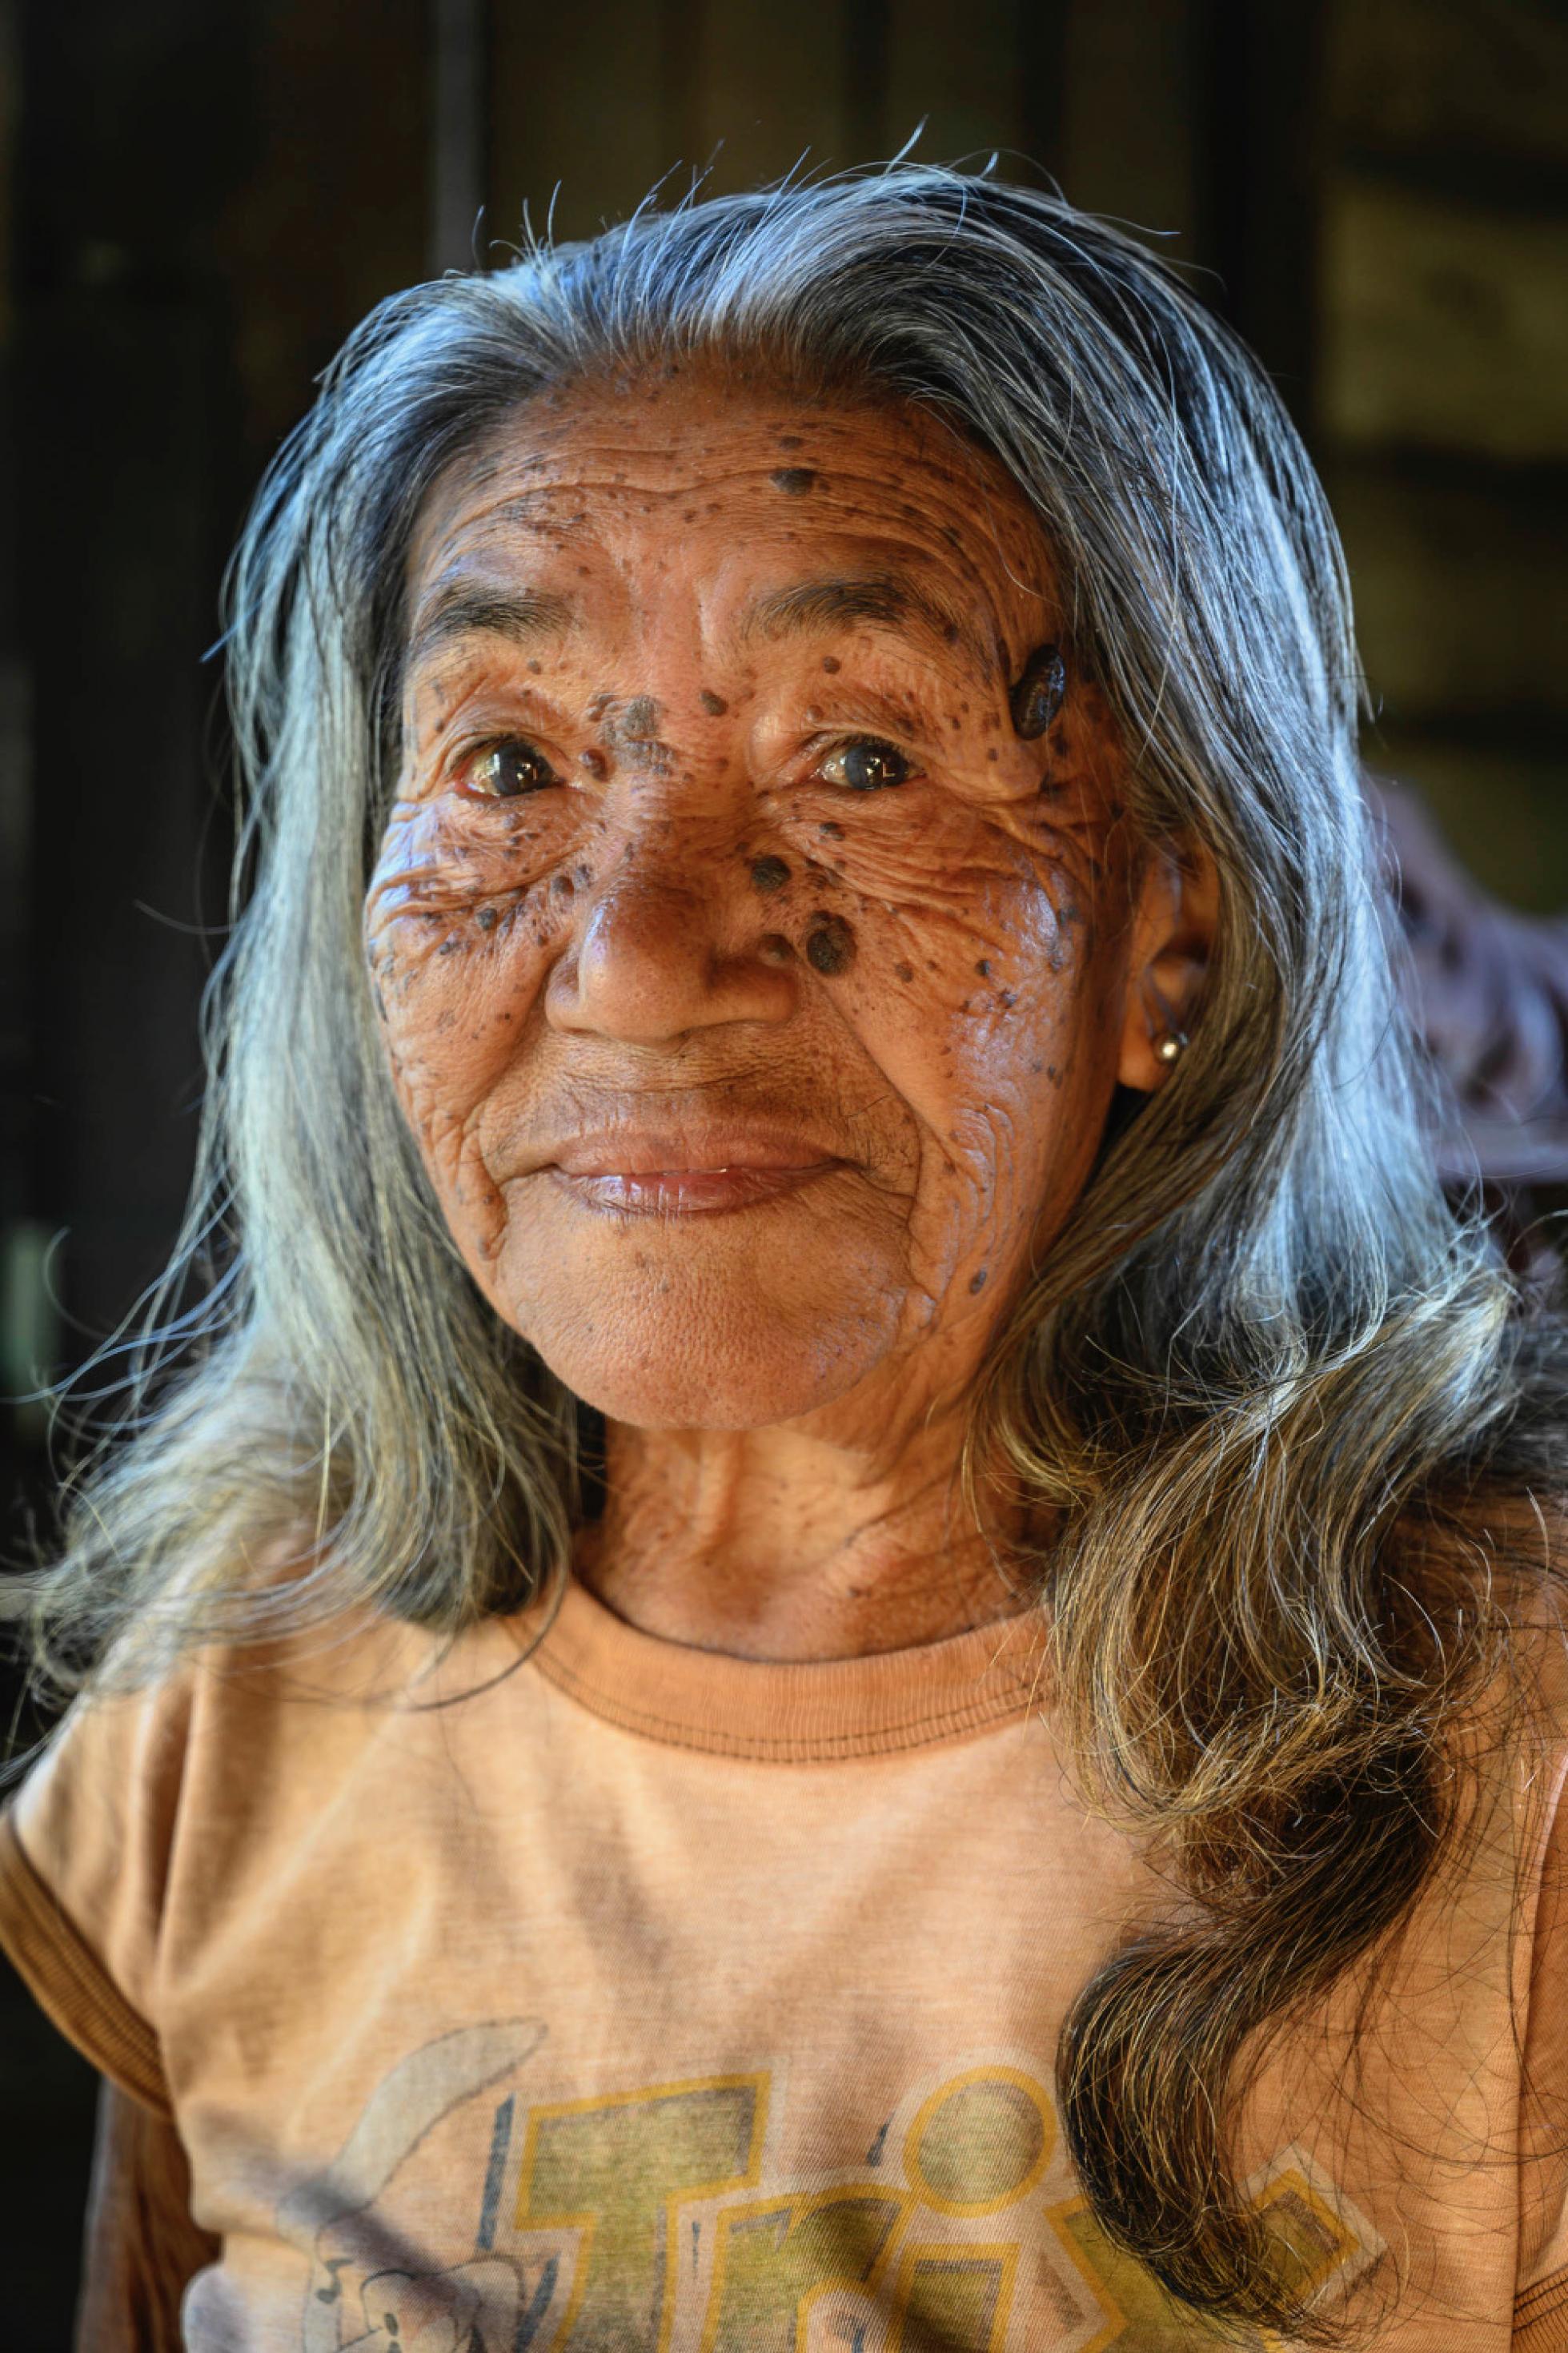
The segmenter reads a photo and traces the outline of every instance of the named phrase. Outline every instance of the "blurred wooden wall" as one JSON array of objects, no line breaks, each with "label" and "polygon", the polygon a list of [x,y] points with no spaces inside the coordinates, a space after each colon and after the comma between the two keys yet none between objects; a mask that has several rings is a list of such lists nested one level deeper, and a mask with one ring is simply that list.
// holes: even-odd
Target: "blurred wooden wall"
[{"label": "blurred wooden wall", "polygon": [[1421,786],[1474,871],[1500,895],[1541,911],[1568,910],[1568,663],[1561,657],[1564,547],[1568,541],[1568,10],[1538,0],[1338,0],[1331,8],[1322,95],[1315,451],[1335,502],[1352,564],[1366,665],[1382,712],[1368,752]]},{"label": "blurred wooden wall", "polygon": [[[200,1076],[195,1008],[223,908],[228,828],[212,644],[218,575],[256,477],[342,338],[376,298],[436,269],[464,265],[515,233],[523,209],[578,236],[711,162],[713,187],[888,155],[925,122],[918,153],[1058,180],[1069,197],[1150,231],[1259,350],[1322,466],[1343,523],[1380,719],[1369,754],[1426,788],[1455,845],[1490,888],[1527,907],[1568,907],[1559,556],[1568,519],[1568,16],[1557,0],[584,0],[552,10],[489,0],[0,0],[0,427],[11,428],[0,512],[16,555],[0,586],[0,1391],[75,1359],[121,1317],[168,1250],[186,1184]],[[23,2011],[0,1993],[5,2345],[43,2350],[66,2343],[90,2086]],[[37,1497],[49,1485],[38,1413],[0,1411],[0,1470]]]}]

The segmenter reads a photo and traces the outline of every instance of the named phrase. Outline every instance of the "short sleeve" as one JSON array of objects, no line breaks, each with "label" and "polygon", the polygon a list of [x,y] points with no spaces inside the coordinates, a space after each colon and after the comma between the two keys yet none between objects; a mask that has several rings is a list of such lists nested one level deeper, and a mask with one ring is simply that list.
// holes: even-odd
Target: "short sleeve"
[{"label": "short sleeve", "polygon": [[0,1822],[0,1943],[43,2010],[103,2074],[155,2115],[171,2113],[155,2021],[154,1989],[164,1892],[190,1728],[188,1683],[176,1677],[148,1693],[78,1700]]}]

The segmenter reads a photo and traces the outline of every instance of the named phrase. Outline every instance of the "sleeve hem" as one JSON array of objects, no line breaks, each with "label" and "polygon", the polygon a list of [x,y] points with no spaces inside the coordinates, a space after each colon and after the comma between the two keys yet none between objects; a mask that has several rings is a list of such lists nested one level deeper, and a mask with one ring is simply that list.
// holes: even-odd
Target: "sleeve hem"
[{"label": "sleeve hem", "polygon": [[1568,2347],[1568,2267],[1561,2267],[1525,2290],[1516,2300],[1514,2313],[1513,2353],[1563,2353]]},{"label": "sleeve hem", "polygon": [[26,1854],[9,1812],[0,1818],[0,1943],[40,2007],[62,2033],[109,2079],[146,2109],[168,2122],[174,2118],[156,2033],[125,1999]]}]

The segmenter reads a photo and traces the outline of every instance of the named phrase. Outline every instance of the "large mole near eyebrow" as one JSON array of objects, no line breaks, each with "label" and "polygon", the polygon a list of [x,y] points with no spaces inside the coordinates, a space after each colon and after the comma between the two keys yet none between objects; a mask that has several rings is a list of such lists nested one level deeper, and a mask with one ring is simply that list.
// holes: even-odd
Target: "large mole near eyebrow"
[{"label": "large mole near eyebrow", "polygon": [[658,699],[643,693],[623,701],[607,694],[595,695],[587,709],[587,718],[598,725],[601,741],[612,754],[636,767],[667,772],[674,760],[669,745],[660,739],[658,732],[663,713]]},{"label": "large mole near eyebrow", "polygon": [[620,714],[620,731],[626,740],[637,743],[650,742],[656,737],[661,714],[659,703],[651,696],[638,695],[626,702]]},{"label": "large mole near eyebrow", "polygon": [[796,497],[806,495],[816,485],[818,478],[814,470],[806,468],[786,468],[773,471],[770,478],[773,485],[786,496]]},{"label": "large mole near eyebrow", "polygon": [[1015,731],[1021,739],[1033,740],[1044,734],[1059,712],[1065,695],[1067,680],[1065,661],[1056,643],[1046,643],[1036,648],[1028,656],[1017,681],[1010,690],[1009,702]]},{"label": "large mole near eyebrow", "polygon": [[815,970],[826,976],[835,976],[842,973],[854,962],[858,945],[852,928],[843,918],[819,909],[811,915],[812,927],[805,943],[805,957]]}]

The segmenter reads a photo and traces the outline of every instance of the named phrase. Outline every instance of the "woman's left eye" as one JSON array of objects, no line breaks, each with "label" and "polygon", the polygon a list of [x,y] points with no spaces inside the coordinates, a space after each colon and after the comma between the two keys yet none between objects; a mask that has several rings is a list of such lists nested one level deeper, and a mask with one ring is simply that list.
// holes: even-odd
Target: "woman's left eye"
[{"label": "woman's left eye", "polygon": [[458,781],[458,789],[471,797],[500,799],[534,792],[560,781],[542,754],[525,739],[512,738],[484,746],[467,762]]},{"label": "woman's left eye", "polygon": [[897,746],[881,739],[865,737],[850,739],[833,747],[819,763],[819,774],[829,783],[855,792],[877,791],[904,784],[914,772],[911,762]]}]

